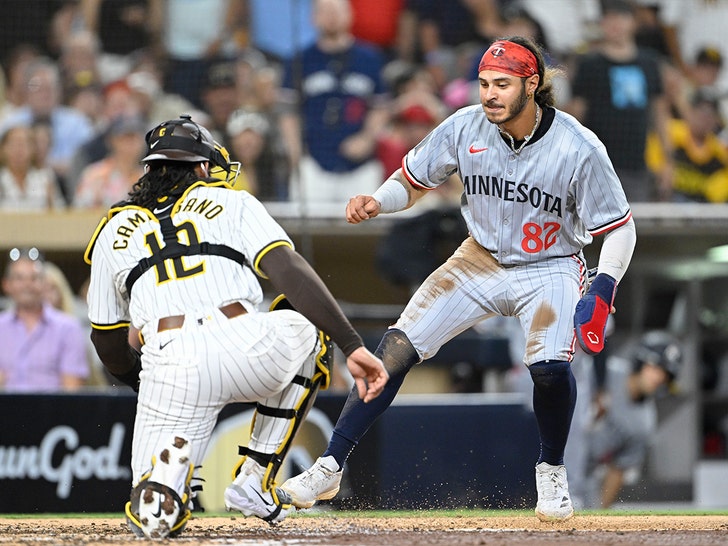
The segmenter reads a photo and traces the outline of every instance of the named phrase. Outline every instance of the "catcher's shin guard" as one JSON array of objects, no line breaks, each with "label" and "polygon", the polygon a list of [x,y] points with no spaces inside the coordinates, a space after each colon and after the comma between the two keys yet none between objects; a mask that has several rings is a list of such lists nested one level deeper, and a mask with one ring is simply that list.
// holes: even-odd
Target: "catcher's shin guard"
[{"label": "catcher's shin guard", "polygon": [[[256,411],[252,425],[251,446],[239,446],[239,454],[243,456],[233,469],[233,479],[237,476],[247,457],[251,457],[266,469],[263,479],[263,491],[273,490],[275,478],[299,428],[313,404],[318,391],[329,388],[333,358],[333,347],[330,337],[319,329],[316,348],[313,354],[303,365],[299,374],[295,376],[290,385],[277,395],[257,404]],[[282,294],[271,304],[271,310],[280,309],[293,309]],[[254,449],[259,445],[264,449]]]},{"label": "catcher's shin guard", "polygon": [[139,482],[132,490],[129,501],[126,505],[125,510],[127,523],[132,532],[138,537],[157,539],[180,536],[191,516],[189,507],[190,483],[195,466],[189,459],[190,450],[188,440],[177,435],[170,446],[162,450],[160,454],[152,458],[152,470],[144,475]]}]

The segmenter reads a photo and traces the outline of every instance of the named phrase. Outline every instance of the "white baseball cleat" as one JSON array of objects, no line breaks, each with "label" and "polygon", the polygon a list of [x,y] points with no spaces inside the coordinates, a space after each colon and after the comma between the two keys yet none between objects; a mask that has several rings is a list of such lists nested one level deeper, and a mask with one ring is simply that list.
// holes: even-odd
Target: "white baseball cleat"
[{"label": "white baseball cleat", "polygon": [[535,467],[536,484],[538,499],[535,512],[540,521],[563,521],[568,519],[573,515],[574,511],[569,492],[565,465],[553,466],[543,461]]},{"label": "white baseball cleat", "polygon": [[287,480],[281,485],[281,489],[290,495],[293,505],[298,508],[311,508],[317,500],[330,500],[339,492],[343,471],[338,469],[338,464],[333,456],[319,457],[312,466],[302,473]]},{"label": "white baseball cleat", "polygon": [[245,516],[256,516],[274,525],[284,520],[293,508],[289,495],[274,486],[268,491],[263,491],[262,482],[266,469],[248,457],[241,467],[239,473],[235,479],[226,489],[224,493],[225,506],[228,511],[239,511]]},{"label": "white baseball cleat", "polygon": [[194,469],[190,456],[191,451],[189,441],[177,434],[168,445],[152,461],[153,466],[151,472],[143,477],[139,484],[132,490],[131,499],[126,508],[127,520],[130,528],[136,535],[156,539],[179,536],[191,516],[188,504],[190,493],[189,485]]}]

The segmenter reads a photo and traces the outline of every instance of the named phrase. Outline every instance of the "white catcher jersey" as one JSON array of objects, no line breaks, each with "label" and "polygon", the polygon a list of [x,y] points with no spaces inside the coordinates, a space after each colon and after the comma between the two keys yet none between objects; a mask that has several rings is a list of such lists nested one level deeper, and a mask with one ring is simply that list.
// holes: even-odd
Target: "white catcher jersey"
[{"label": "white catcher jersey", "polygon": [[[110,210],[108,221],[98,229],[86,252],[86,257],[91,263],[89,294],[89,318],[94,326],[103,328],[128,323],[141,330],[145,324],[162,317],[201,311],[235,301],[243,302],[248,311],[253,311],[263,298],[262,289],[252,270],[231,259],[216,255],[186,256],[165,260],[163,264],[151,267],[134,283],[130,299],[125,283],[130,271],[144,258],[148,258],[164,246],[160,223],[156,216],[146,209],[134,205]],[[221,183],[198,182],[189,188],[177,202],[166,206],[172,207],[171,218],[179,242],[185,246],[204,242],[225,245],[243,254],[256,273],[264,276],[257,268],[261,257],[270,249],[278,245],[287,245],[293,248],[293,243],[283,229],[268,213],[260,202],[245,191],[234,191]],[[160,216],[164,211],[165,203],[156,208]]]},{"label": "white catcher jersey", "polygon": [[597,235],[627,222],[631,216],[630,207],[604,146],[595,135],[566,113],[556,110],[552,124],[542,137],[525,146],[518,155],[503,139],[496,125],[489,122],[481,106],[475,105],[458,110],[436,128],[403,158],[403,172],[413,186],[433,190],[454,173],[459,174],[464,186],[461,202],[462,213],[473,238],[503,265],[521,265],[549,258],[578,254]]}]

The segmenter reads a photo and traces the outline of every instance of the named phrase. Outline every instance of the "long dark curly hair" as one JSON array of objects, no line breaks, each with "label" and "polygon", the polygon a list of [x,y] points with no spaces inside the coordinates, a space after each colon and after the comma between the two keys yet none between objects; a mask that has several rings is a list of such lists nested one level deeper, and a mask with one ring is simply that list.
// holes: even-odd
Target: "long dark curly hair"
[{"label": "long dark curly hair", "polygon": [[152,210],[162,198],[166,197],[173,202],[182,195],[188,187],[198,181],[200,177],[194,172],[194,167],[198,163],[160,160],[149,163],[149,171],[142,176],[134,185],[127,198],[132,204]]}]

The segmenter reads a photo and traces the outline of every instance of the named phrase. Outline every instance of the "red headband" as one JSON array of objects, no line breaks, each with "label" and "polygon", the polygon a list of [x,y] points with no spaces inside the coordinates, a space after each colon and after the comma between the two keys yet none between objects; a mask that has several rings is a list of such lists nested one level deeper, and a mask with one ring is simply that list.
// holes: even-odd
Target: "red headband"
[{"label": "red headband", "polygon": [[528,77],[538,73],[538,64],[535,56],[529,49],[511,41],[500,40],[493,43],[484,54],[479,64],[479,72],[485,70],[492,70],[508,74],[519,77]]}]

